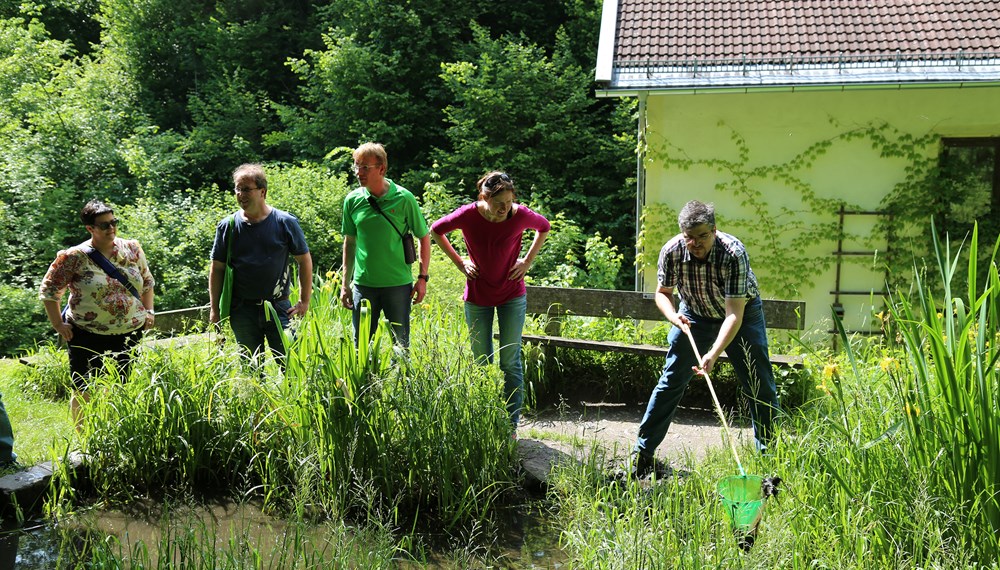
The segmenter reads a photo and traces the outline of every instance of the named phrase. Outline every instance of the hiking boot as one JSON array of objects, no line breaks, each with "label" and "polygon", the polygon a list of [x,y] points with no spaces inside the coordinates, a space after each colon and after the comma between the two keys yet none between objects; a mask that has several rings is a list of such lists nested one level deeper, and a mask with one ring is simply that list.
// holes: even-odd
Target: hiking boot
[{"label": "hiking boot", "polygon": [[654,457],[640,453],[634,453],[630,456],[629,465],[627,471],[629,478],[636,480],[644,479],[650,475],[653,471],[655,466],[655,462]]}]

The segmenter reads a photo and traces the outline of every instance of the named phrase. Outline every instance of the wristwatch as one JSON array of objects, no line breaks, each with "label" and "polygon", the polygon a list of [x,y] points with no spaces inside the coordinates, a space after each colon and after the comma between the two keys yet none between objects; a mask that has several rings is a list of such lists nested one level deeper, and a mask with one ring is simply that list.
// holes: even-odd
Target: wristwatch
[{"label": "wristwatch", "polygon": [[421,279],[428,283],[429,280],[429,275],[425,274],[419,274],[417,279]]},{"label": "wristwatch", "polygon": [[145,311],[148,315],[152,315],[155,316],[155,314],[156,314],[154,309],[146,309]]}]

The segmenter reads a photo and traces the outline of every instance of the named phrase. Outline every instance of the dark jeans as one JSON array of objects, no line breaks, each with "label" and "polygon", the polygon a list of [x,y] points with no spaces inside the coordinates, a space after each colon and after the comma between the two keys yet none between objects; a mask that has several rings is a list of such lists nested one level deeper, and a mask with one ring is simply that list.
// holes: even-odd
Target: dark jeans
[{"label": "dark jeans", "polygon": [[380,313],[384,314],[390,324],[393,337],[395,343],[405,348],[409,347],[412,284],[390,287],[369,287],[354,284],[352,319],[354,331],[354,343],[358,343],[362,300],[367,299],[371,307],[370,338],[375,334],[378,326]]},{"label": "dark jeans", "polygon": [[[755,438],[758,448],[766,447],[771,438],[773,418],[779,409],[777,392],[769,356],[765,322],[761,302],[758,298],[747,303],[740,329],[726,351],[740,384],[742,393],[748,398]],[[645,414],[640,424],[635,451],[645,455],[652,455],[665,436],[681,399],[695,372],[691,369],[699,363],[689,341],[680,328],[674,327],[668,335],[669,347],[662,373],[650,397]],[[690,329],[700,352],[703,356],[717,339],[722,320],[708,319],[689,313],[683,303],[679,311],[691,320]]]},{"label": "dark jeans", "polygon": [[4,405],[0,398],[0,467],[17,459],[17,457],[13,450],[13,442],[14,438],[11,424]]},{"label": "dark jeans", "polygon": [[141,327],[129,333],[104,335],[91,332],[72,324],[73,337],[68,346],[70,369],[73,382],[78,391],[87,391],[87,381],[102,364],[103,357],[110,352],[116,362],[118,370],[123,378],[128,376],[131,358],[131,350],[142,339],[143,331]]},{"label": "dark jeans", "polygon": [[285,353],[278,326],[284,329],[288,328],[290,321],[288,311],[291,307],[290,299],[286,298],[272,301],[273,306],[278,316],[278,322],[268,315],[266,305],[262,302],[233,299],[230,312],[229,321],[237,342],[253,355],[262,354],[266,342],[272,354],[283,361]]}]

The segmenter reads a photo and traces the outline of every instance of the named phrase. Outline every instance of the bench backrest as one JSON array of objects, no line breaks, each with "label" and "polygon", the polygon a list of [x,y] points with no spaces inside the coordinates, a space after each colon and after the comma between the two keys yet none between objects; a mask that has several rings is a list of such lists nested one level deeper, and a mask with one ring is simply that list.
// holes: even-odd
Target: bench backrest
[{"label": "bench backrest", "polygon": [[[527,286],[527,312],[533,314],[544,314],[555,315],[567,313],[579,316],[608,317],[655,321],[665,320],[656,305],[653,293],[626,291],[590,289],[577,289],[541,286]],[[798,330],[803,330],[805,325],[805,303],[801,301],[763,299],[763,307],[768,328]]]}]

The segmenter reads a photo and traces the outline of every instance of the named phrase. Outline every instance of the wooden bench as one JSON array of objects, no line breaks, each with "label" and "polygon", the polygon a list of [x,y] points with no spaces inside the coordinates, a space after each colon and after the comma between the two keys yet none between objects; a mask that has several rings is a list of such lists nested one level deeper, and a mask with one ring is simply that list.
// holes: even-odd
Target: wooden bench
[{"label": "wooden bench", "polygon": [[[544,335],[523,335],[523,342],[536,344],[549,349],[557,347],[607,352],[615,352],[664,357],[669,347],[647,344],[632,344],[613,341],[601,341],[572,338],[560,336],[561,323],[565,316],[605,317],[663,322],[665,318],[656,306],[654,293],[609,290],[579,289],[539,286],[527,286],[527,314],[549,316]],[[764,299],[763,308],[768,329],[804,330],[805,303],[801,301],[777,300]],[[802,369],[804,365],[802,355],[770,354],[771,361],[774,366]],[[724,353],[719,360],[727,362],[728,356]]]}]

